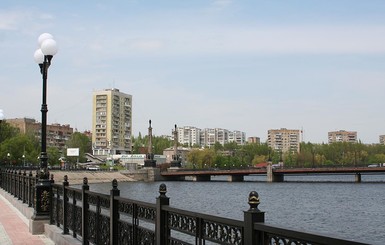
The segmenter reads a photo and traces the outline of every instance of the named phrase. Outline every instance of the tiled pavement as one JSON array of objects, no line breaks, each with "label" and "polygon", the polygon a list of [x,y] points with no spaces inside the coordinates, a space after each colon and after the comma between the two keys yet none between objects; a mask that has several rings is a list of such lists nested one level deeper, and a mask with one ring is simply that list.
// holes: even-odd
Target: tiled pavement
[{"label": "tiled pavement", "polygon": [[54,243],[44,235],[32,235],[29,231],[28,223],[28,219],[21,214],[13,205],[0,194],[0,245],[53,245]]}]

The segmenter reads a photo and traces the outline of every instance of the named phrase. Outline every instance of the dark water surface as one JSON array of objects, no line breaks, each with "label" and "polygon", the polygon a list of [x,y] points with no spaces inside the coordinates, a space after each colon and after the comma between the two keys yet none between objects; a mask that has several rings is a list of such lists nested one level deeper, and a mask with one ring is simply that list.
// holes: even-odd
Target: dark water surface
[{"label": "dark water surface", "polygon": [[[170,199],[170,205],[179,208],[213,215],[242,220],[244,211],[248,209],[247,199],[250,191],[258,191],[261,203],[259,209],[265,212],[265,222],[294,229],[333,235],[347,239],[357,240],[373,244],[385,244],[385,176],[363,176],[364,183],[353,183],[354,176],[296,176],[284,178],[288,182],[278,183],[271,183],[261,182],[266,178],[254,177],[247,177],[245,182],[226,182],[224,177],[218,177],[210,182],[163,182],[167,187],[167,195]],[[121,191],[121,196],[137,200],[155,203],[161,182],[147,183],[142,182],[119,183],[118,187]],[[108,193],[111,188],[111,184],[92,184],[90,190]]]}]

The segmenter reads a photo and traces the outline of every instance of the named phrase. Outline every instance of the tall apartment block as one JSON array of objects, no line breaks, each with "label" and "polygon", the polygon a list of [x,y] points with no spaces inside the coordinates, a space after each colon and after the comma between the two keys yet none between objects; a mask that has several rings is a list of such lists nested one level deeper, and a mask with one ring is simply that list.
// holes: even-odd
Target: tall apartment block
[{"label": "tall apartment block", "polygon": [[381,144],[385,145],[385,135],[380,135],[379,138],[380,145]]},{"label": "tall apartment block", "polygon": [[121,92],[117,89],[107,89],[100,91],[94,91],[93,96],[92,132],[93,155],[106,156],[112,154],[127,154],[131,153],[132,118],[132,95],[126,94]]},{"label": "tall apartment block", "polygon": [[268,137],[267,142],[269,147],[276,151],[278,151],[284,153],[286,152],[297,153],[300,151],[300,130],[292,129],[280,128],[282,129],[272,129],[268,130]]},{"label": "tall apartment block", "polygon": [[[62,125],[56,123],[47,125],[47,147],[55,147],[60,150],[64,150],[66,143],[70,137],[73,133],[73,129],[68,124]],[[14,127],[18,128],[22,134],[33,134],[40,142],[41,136],[41,124],[34,119],[26,118],[16,118],[14,119],[7,119],[7,123],[8,123]]]},{"label": "tall apartment block", "polygon": [[328,143],[341,142],[345,142],[356,143],[357,141],[357,132],[353,131],[338,130],[340,131],[336,131],[328,132]]}]

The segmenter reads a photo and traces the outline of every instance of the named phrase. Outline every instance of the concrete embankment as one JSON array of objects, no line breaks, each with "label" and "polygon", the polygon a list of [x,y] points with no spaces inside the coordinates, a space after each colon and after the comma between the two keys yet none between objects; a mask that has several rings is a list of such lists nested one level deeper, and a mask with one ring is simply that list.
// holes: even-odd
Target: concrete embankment
[{"label": "concrete embankment", "polygon": [[136,181],[136,180],[119,172],[114,172],[116,171],[111,172],[97,171],[56,171],[52,170],[54,171],[50,171],[50,174],[53,174],[55,182],[56,183],[62,183],[64,180],[64,176],[67,175],[68,177],[68,181],[70,185],[75,184],[82,184],[84,179],[82,178],[87,177],[88,181],[88,183],[103,183],[112,182],[113,179],[115,179],[119,182],[123,182]]}]

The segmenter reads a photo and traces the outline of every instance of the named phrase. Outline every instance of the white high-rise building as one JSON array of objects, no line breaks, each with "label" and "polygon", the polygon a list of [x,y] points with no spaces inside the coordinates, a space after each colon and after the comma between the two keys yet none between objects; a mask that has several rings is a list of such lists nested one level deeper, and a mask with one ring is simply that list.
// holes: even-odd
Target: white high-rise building
[{"label": "white high-rise building", "polygon": [[126,154],[131,153],[132,116],[132,96],[121,92],[117,89],[107,89],[100,91],[94,91],[93,96],[92,132],[93,155],[105,155]]},{"label": "white high-rise building", "polygon": [[178,132],[178,141],[180,144],[189,146],[200,145],[200,136],[201,130],[198,128],[189,126],[185,126],[183,127],[179,127],[177,128]]},{"label": "white high-rise building", "polygon": [[202,130],[198,128],[190,126],[186,126],[177,128],[178,132],[178,143],[184,145],[190,146],[199,145],[202,147],[213,147],[217,141],[219,144],[224,145],[230,142],[235,142],[238,144],[243,145],[246,140],[246,136],[244,132],[238,131],[230,131],[226,129],[218,128],[206,128]]}]

